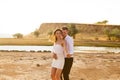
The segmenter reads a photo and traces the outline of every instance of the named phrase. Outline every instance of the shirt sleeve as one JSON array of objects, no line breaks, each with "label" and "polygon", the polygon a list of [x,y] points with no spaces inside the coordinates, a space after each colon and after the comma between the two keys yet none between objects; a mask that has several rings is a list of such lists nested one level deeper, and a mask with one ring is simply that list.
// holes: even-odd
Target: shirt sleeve
[{"label": "shirt sleeve", "polygon": [[67,39],[67,43],[69,48],[69,53],[72,54],[74,53],[74,49],[73,45],[74,47],[73,39],[71,37]]}]

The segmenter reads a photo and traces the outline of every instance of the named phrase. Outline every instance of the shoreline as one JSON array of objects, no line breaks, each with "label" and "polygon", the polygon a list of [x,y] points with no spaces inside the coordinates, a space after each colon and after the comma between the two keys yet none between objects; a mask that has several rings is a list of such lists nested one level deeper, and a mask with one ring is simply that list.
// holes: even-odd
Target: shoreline
[{"label": "shoreline", "polygon": [[[18,52],[31,53],[31,52],[34,53],[51,53],[51,51],[49,50],[42,50],[44,51],[40,50],[37,51],[33,50],[28,51],[24,50],[0,50],[0,52]],[[81,53],[79,54],[84,53],[86,54],[89,53],[87,54],[91,53],[100,54],[98,53],[103,54],[120,54],[120,52],[114,52],[102,51],[97,51],[85,50],[87,51],[75,52],[73,53]]]},{"label": "shoreline", "polygon": [[[41,51],[42,50],[36,51],[32,50],[28,51],[22,50],[21,51],[17,50],[0,50],[0,52],[20,52],[18,53],[22,52],[27,53],[32,53],[30,52],[35,53],[50,53],[52,52],[48,50],[47,52],[47,50]],[[88,52],[82,51],[84,52],[75,52],[73,53],[86,54],[91,54],[89,53],[96,54],[120,54],[120,52],[102,52],[98,51],[100,52],[92,51],[94,52],[90,51],[86,51]]]}]

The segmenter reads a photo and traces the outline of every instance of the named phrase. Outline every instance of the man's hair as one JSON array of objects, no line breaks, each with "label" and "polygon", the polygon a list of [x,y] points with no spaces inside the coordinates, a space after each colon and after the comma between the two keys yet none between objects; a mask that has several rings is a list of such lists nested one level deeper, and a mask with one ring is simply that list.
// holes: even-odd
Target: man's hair
[{"label": "man's hair", "polygon": [[68,32],[68,28],[66,27],[62,27],[62,30],[67,30]]}]

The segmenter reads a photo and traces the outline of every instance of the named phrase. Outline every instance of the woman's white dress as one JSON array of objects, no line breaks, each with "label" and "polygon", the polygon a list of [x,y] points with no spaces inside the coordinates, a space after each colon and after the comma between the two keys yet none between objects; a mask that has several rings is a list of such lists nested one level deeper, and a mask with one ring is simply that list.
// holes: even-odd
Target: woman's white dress
[{"label": "woman's white dress", "polygon": [[63,47],[59,44],[54,44],[53,47],[53,51],[51,52],[53,52],[57,55],[57,59],[53,59],[52,66],[52,67],[60,69],[63,69],[64,63],[65,60],[63,59],[65,58],[64,53]]}]

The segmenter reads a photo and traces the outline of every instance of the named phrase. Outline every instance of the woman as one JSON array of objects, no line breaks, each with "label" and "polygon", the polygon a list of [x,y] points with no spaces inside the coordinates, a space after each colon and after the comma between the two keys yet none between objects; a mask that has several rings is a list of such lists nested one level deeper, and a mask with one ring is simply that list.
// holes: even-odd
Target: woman
[{"label": "woman", "polygon": [[[61,73],[64,65],[64,58],[66,54],[67,56],[67,50],[65,40],[63,38],[62,31],[59,29],[58,29],[54,32],[55,40],[53,47],[53,51],[52,52],[54,57],[53,58],[52,67],[51,72],[51,76],[52,80],[60,80]],[[56,59],[55,57],[56,55]]]}]

